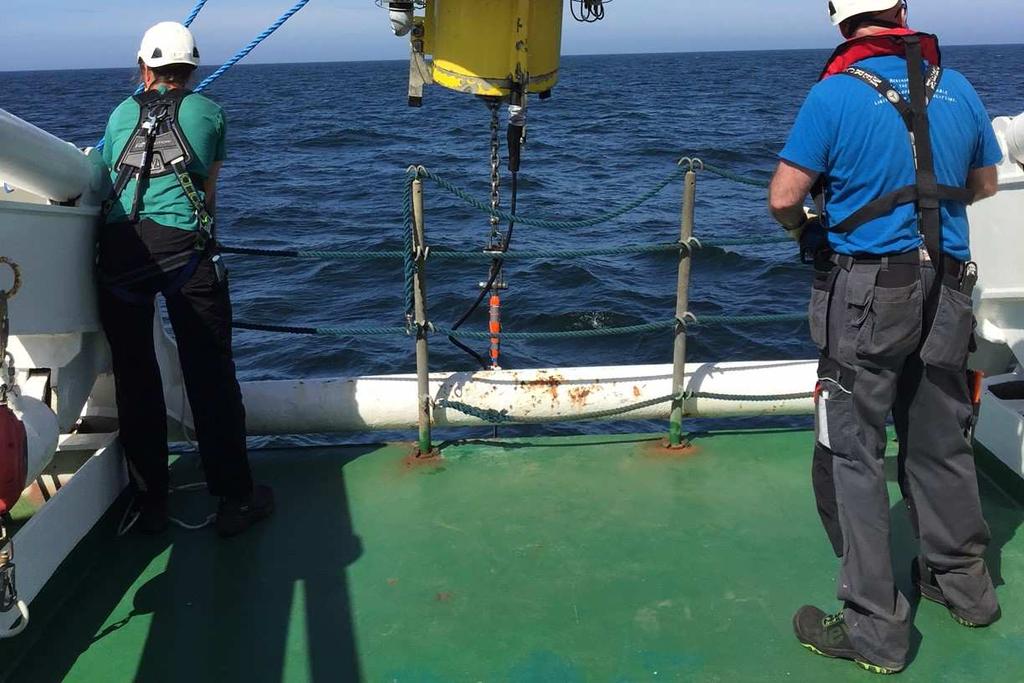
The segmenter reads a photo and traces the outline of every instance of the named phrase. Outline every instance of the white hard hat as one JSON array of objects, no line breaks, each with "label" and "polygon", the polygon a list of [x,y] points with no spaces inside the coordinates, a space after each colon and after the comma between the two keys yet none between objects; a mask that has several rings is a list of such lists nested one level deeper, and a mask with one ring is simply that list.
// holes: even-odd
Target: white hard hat
[{"label": "white hard hat", "polygon": [[900,2],[892,0],[829,0],[829,10],[832,24],[837,26],[848,19],[861,14],[880,12],[892,9]]},{"label": "white hard hat", "polygon": [[138,56],[148,67],[153,68],[174,64],[187,64],[198,67],[199,61],[199,52],[192,32],[183,24],[168,21],[159,23],[150,28],[143,37]]}]

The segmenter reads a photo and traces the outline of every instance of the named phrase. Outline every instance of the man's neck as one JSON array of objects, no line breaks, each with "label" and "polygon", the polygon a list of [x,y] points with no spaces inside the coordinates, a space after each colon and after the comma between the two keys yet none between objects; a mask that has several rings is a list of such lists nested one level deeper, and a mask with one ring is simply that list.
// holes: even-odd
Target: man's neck
[{"label": "man's neck", "polygon": [[904,26],[891,26],[867,25],[859,28],[850,38],[851,40],[866,37],[893,30],[897,28],[907,28]]}]

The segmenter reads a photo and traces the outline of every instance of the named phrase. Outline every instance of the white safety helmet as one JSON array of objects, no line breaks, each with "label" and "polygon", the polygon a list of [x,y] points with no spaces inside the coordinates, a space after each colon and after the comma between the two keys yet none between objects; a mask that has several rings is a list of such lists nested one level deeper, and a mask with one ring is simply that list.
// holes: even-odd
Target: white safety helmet
[{"label": "white safety helmet", "polygon": [[188,64],[194,66],[199,66],[199,52],[192,32],[183,24],[168,21],[159,23],[147,30],[143,37],[138,56],[147,67],[154,68],[175,64]]},{"label": "white safety helmet", "polygon": [[880,12],[892,9],[901,3],[890,0],[830,0],[828,4],[832,24],[836,26],[849,19],[860,14]]}]

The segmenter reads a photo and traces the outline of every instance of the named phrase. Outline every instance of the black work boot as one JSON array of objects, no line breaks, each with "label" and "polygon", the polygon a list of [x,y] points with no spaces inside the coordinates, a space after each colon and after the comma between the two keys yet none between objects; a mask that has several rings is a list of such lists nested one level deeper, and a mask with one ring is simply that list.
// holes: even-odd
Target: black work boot
[{"label": "black work boot", "polygon": [[904,667],[897,668],[882,666],[871,662],[858,651],[851,642],[842,611],[834,615],[828,615],[818,608],[811,606],[804,606],[794,614],[793,624],[796,637],[803,646],[814,653],[827,657],[851,660],[863,669],[878,674],[886,675],[900,672]]},{"label": "black work boot", "polygon": [[262,485],[256,485],[249,496],[244,499],[222,498],[219,505],[215,523],[217,533],[222,537],[229,537],[237,535],[247,530],[252,524],[270,516],[274,510],[274,498],[272,489],[268,486]]},{"label": "black work boot", "polygon": [[990,618],[984,619],[969,617],[961,610],[952,605],[945,597],[931,569],[926,569],[926,580],[922,579],[921,564],[916,558],[912,562],[911,571],[912,581],[920,592],[921,597],[945,607],[954,621],[967,628],[983,628],[991,625],[1001,617],[1001,610],[997,608],[996,612]]},{"label": "black work boot", "polygon": [[152,496],[144,493],[139,495],[135,504],[138,515],[134,528],[143,534],[152,535],[160,534],[166,531],[169,525],[168,498],[164,496]]}]

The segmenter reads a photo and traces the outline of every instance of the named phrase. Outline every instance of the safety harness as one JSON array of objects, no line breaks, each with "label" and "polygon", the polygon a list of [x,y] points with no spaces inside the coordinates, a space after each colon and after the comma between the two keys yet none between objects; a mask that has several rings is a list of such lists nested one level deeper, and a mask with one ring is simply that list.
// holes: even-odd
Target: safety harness
[{"label": "safety harness", "polygon": [[129,221],[135,224],[138,220],[146,184],[149,179],[173,174],[190,204],[197,224],[193,249],[112,277],[100,274],[101,283],[118,296],[131,301],[147,298],[132,291],[130,287],[179,268],[179,274],[162,291],[166,295],[176,292],[191,278],[209,247],[215,244],[215,223],[188,170],[188,165],[196,157],[178,121],[182,101],[193,93],[185,88],[164,91],[152,90],[134,96],[140,107],[139,122],[121,153],[114,168],[116,175],[111,196],[105,206],[105,215],[118,202],[132,178],[136,181]]},{"label": "safety harness", "polygon": [[[848,42],[833,55],[822,76],[839,75],[855,78],[871,87],[896,109],[907,128],[914,154],[916,173],[915,183],[878,197],[838,224],[830,224],[826,213],[828,177],[821,177],[811,191],[829,232],[850,233],[866,223],[890,214],[899,206],[916,203],[919,229],[930,258],[937,268],[942,264],[942,235],[941,202],[946,200],[970,205],[974,196],[970,189],[939,184],[937,180],[927,109],[940,83],[943,71],[939,63],[940,55],[937,38],[931,35],[899,29]],[[872,72],[851,64],[867,57],[884,55],[906,56],[910,94],[909,103],[888,80]],[[922,68],[926,57],[932,64],[925,73]]]}]

